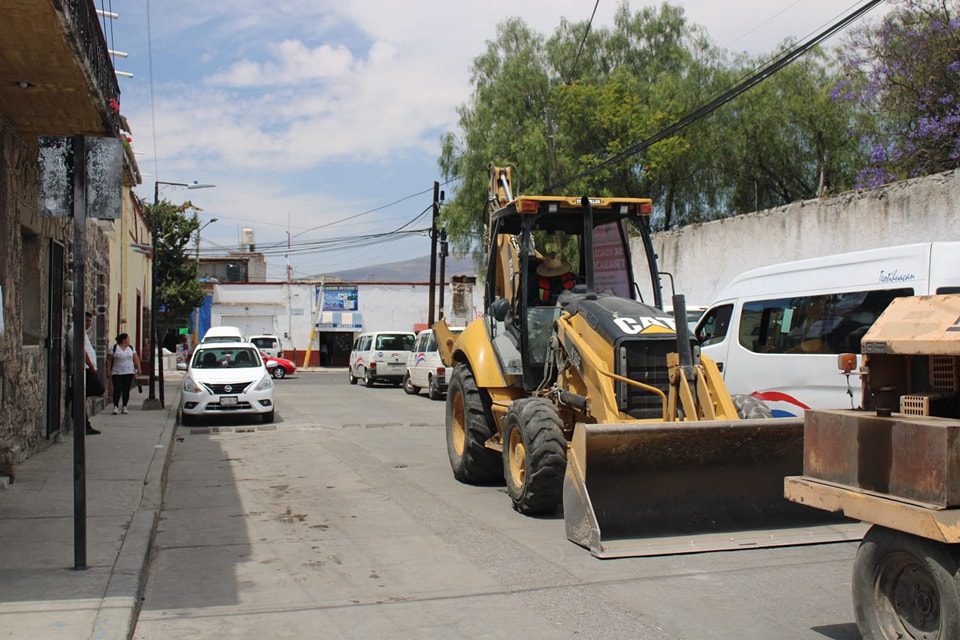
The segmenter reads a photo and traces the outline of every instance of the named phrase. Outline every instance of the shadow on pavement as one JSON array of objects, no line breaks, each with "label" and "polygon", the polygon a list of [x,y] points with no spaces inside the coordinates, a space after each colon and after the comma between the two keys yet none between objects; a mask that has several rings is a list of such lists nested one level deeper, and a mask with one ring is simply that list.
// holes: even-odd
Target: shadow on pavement
[{"label": "shadow on pavement", "polygon": [[861,640],[861,636],[855,623],[843,623],[839,624],[827,625],[812,627],[812,630],[832,640]]}]

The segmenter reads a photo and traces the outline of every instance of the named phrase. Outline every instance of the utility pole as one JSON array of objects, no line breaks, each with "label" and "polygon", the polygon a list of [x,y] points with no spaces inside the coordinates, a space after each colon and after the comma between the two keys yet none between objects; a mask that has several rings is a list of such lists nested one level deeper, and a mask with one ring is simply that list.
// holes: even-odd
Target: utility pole
[{"label": "utility pole", "polygon": [[440,231],[440,251],[439,255],[440,259],[439,276],[439,304],[438,319],[444,319],[445,316],[444,311],[445,306],[444,302],[445,292],[445,265],[446,259],[449,255],[448,250],[447,234],[445,229]]},{"label": "utility pole", "polygon": [[431,242],[430,273],[430,279],[428,308],[428,326],[432,327],[435,321],[435,308],[437,253],[437,223],[439,215],[440,184],[436,180],[433,184],[433,194],[432,217],[430,234]]},{"label": "utility pole", "polygon": [[[287,307],[288,327],[287,336],[288,345],[293,346],[292,327],[292,268],[290,262],[291,236],[290,225],[290,212],[288,211],[286,267],[287,295]],[[294,350],[293,348],[295,358],[295,347]],[[282,345],[281,350],[283,353]]]},{"label": "utility pole", "polygon": [[86,486],[85,463],[86,404],[85,387],[85,321],[86,199],[86,149],[84,136],[75,136],[72,140],[74,162],[73,171],[73,219],[74,224],[73,251],[74,289],[71,351],[72,379],[73,458],[74,504],[74,569],[83,570],[87,569],[86,540]]}]

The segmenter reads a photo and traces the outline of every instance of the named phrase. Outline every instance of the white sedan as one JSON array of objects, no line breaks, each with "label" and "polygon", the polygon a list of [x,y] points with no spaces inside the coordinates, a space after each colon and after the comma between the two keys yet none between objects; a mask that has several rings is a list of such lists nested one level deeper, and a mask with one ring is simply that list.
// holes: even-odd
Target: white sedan
[{"label": "white sedan", "polygon": [[180,409],[182,425],[189,425],[202,416],[237,414],[260,415],[264,423],[273,423],[275,411],[273,382],[256,347],[249,343],[201,343],[195,351],[183,380]]}]

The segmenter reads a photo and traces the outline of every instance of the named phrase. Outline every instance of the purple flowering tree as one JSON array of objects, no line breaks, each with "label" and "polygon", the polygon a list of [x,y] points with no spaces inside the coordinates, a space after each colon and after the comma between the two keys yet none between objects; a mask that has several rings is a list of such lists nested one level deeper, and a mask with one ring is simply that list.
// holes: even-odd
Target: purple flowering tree
[{"label": "purple flowering tree", "polygon": [[948,170],[960,166],[960,18],[955,0],[900,0],[897,7],[880,22],[857,30],[838,52],[843,77],[831,90],[833,100],[853,102],[861,113],[853,132],[867,149],[868,164],[857,172],[857,187],[874,187],[891,181]]}]

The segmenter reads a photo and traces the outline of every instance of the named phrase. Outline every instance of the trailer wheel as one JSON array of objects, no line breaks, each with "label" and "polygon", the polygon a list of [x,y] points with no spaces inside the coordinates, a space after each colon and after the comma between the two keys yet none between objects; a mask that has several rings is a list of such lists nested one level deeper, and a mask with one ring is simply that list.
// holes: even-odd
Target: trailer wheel
[{"label": "trailer wheel", "polygon": [[485,443],[495,432],[493,418],[484,402],[482,391],[478,388],[474,377],[468,366],[460,364],[455,367],[448,390],[446,406],[446,436],[449,461],[455,478],[462,482],[470,484],[483,484],[497,482],[502,476],[502,469],[496,452],[486,448]]},{"label": "trailer wheel", "polygon": [[553,513],[561,503],[566,460],[566,439],[563,432],[563,424],[553,404],[544,398],[526,398],[514,402],[504,421],[503,466],[507,489],[515,508],[518,512],[530,515]]},{"label": "trailer wheel", "polygon": [[772,412],[765,402],[753,396],[746,394],[737,394],[730,397],[741,419],[763,419],[772,418]]},{"label": "trailer wheel", "polygon": [[945,640],[960,637],[960,553],[951,546],[895,530],[873,525],[864,538],[857,552],[853,572],[853,599],[858,628],[864,640],[891,640],[905,638],[921,640]]}]

